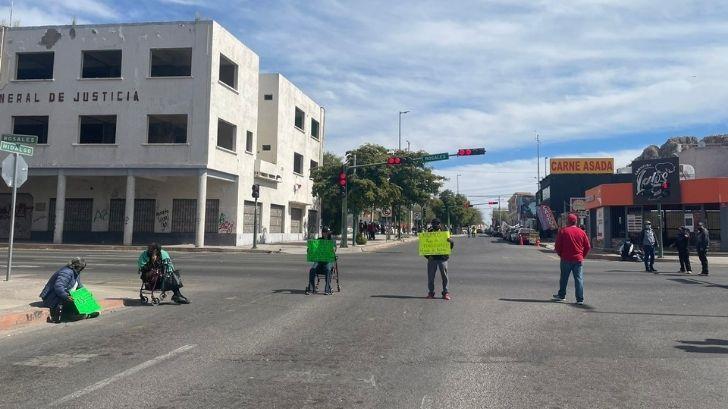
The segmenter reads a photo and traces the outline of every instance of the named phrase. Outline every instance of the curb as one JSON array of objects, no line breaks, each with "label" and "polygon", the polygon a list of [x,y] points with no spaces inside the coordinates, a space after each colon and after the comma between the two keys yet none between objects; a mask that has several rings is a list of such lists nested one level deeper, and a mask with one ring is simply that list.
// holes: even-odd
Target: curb
[{"label": "curb", "polygon": [[[32,325],[44,324],[49,316],[49,312],[48,308],[35,307],[24,311],[9,312],[4,314],[0,312],[0,331],[4,331]],[[100,300],[99,303],[103,308],[102,313],[117,310],[125,307],[125,300],[120,298],[109,298]]]},{"label": "curb", "polygon": [[[147,248],[144,246],[129,246],[107,245],[84,245],[62,244],[58,245],[48,244],[41,244],[19,243],[14,245],[14,250],[81,250],[85,252],[102,251],[121,251],[138,252]],[[219,252],[242,253],[262,253],[266,254],[279,253],[281,250],[272,250],[244,248],[201,247],[177,247],[172,245],[163,247],[167,250],[175,252],[187,252],[191,253],[202,252]],[[8,251],[8,246],[0,246],[0,251]]]}]

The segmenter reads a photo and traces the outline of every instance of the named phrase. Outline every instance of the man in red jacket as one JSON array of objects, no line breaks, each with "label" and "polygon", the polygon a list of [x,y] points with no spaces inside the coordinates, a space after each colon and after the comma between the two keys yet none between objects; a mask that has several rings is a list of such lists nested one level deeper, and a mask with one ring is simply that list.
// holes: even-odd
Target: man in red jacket
[{"label": "man in red jacket", "polygon": [[555,249],[561,259],[560,266],[561,271],[559,292],[552,297],[554,301],[561,302],[565,301],[566,289],[570,275],[573,274],[575,283],[576,302],[579,306],[584,304],[583,289],[583,262],[591,248],[588,237],[585,232],[576,225],[578,219],[575,214],[568,214],[568,226],[562,229],[557,237]]}]

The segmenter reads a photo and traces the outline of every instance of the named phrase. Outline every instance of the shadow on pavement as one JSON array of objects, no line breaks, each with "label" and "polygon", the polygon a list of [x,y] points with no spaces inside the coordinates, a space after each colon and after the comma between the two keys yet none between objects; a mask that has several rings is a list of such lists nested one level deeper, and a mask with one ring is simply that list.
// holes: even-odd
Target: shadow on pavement
[{"label": "shadow on pavement", "polygon": [[714,339],[707,339],[704,341],[676,341],[685,345],[677,345],[675,348],[682,350],[686,352],[697,353],[728,354],[728,348],[723,346],[728,346],[728,340]]},{"label": "shadow on pavement", "polygon": [[398,299],[427,299],[426,297],[422,296],[417,296],[397,295],[373,295],[369,297],[372,298],[377,298]]},{"label": "shadow on pavement", "polygon": [[568,304],[572,307],[577,309],[586,310],[590,312],[594,311],[595,309],[595,308],[587,304],[581,304],[583,305],[575,304]]},{"label": "shadow on pavement", "polygon": [[515,302],[528,303],[539,303],[558,304],[562,304],[559,302],[553,301],[549,299],[527,299],[505,298],[499,298],[499,301]]},{"label": "shadow on pavement", "polygon": [[305,290],[295,289],[275,289],[277,290],[272,290],[272,293],[277,294],[284,294],[301,295],[305,295]]},{"label": "shadow on pavement", "polygon": [[719,288],[728,289],[728,285],[723,285],[706,281],[690,278],[683,278],[679,279],[668,279],[668,280],[676,282],[683,284],[700,285],[707,287],[714,287]]},{"label": "shadow on pavement", "polygon": [[628,315],[662,316],[683,317],[715,318],[728,318],[728,316],[724,315],[712,315],[690,314],[662,313],[638,312],[620,312],[602,311],[598,311],[594,310],[589,313],[600,314]]},{"label": "shadow on pavement", "polygon": [[30,305],[28,306],[35,307],[43,308],[44,306],[42,301],[36,301],[28,304]]},{"label": "shadow on pavement", "polygon": [[[125,307],[151,307],[155,306],[150,302],[147,304],[142,304],[140,298],[107,298],[110,300],[122,300]],[[168,296],[158,304],[158,306],[173,305],[181,305],[174,302],[172,302],[170,297]]]}]

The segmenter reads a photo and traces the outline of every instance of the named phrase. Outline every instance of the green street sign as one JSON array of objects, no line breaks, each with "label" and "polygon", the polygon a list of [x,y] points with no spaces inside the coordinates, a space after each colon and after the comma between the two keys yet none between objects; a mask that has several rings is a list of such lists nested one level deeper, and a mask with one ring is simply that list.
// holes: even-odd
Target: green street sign
[{"label": "green street sign", "polygon": [[35,135],[6,134],[2,134],[1,141],[13,143],[18,143],[26,145],[36,145],[38,141],[38,137]]},{"label": "green street sign", "polygon": [[449,153],[439,153],[435,154],[429,155],[422,157],[422,162],[427,162],[445,160],[449,159]]},{"label": "green street sign", "polygon": [[11,153],[16,153],[29,156],[33,156],[34,148],[31,146],[22,145],[17,143],[12,143],[4,141],[0,141],[0,151],[10,152]]}]

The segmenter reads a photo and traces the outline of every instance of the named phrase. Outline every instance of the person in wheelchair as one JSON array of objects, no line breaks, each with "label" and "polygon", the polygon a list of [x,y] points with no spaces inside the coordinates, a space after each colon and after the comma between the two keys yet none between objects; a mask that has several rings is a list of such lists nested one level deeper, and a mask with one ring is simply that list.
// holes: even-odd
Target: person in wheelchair
[{"label": "person in wheelchair", "polygon": [[[325,295],[333,295],[331,287],[332,271],[334,264],[333,262],[316,262],[311,268],[309,272],[309,285],[306,287],[305,294],[309,295],[316,292],[316,279],[317,273],[320,274],[325,275]],[[333,240],[331,232],[328,227],[322,227],[321,236],[317,240]]]},{"label": "person in wheelchair", "polygon": [[149,272],[156,268],[165,268],[164,275],[165,279],[159,284],[164,286],[164,290],[169,290],[173,291],[172,301],[181,304],[189,304],[189,299],[180,293],[180,285],[170,284],[178,280],[167,279],[170,277],[178,274],[174,268],[171,258],[167,252],[162,249],[160,245],[156,243],[151,243],[146,250],[142,252],[138,259],[138,263],[140,278],[146,283]]}]

